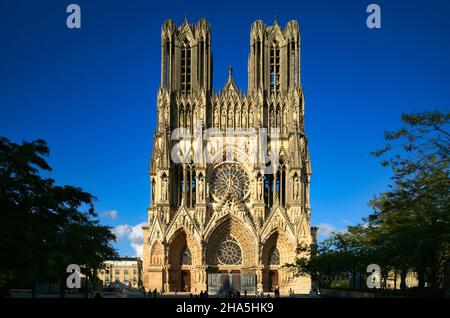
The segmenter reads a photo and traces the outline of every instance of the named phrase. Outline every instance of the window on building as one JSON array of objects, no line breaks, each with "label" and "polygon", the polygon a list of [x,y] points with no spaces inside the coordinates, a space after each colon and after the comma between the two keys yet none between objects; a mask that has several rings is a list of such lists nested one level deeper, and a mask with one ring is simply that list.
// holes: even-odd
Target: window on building
[{"label": "window on building", "polygon": [[270,51],[270,91],[273,92],[279,93],[280,85],[280,50],[279,45],[277,41],[273,41]]},{"label": "window on building", "polygon": [[200,53],[198,57],[199,72],[198,73],[200,87],[204,87],[204,75],[205,51],[205,43],[204,39],[201,39],[199,43],[199,53]]},{"label": "window on building", "polygon": [[181,49],[181,90],[183,94],[187,93],[190,91],[191,85],[191,50],[189,42],[187,39],[184,39],[182,48]]},{"label": "window on building", "polygon": [[170,59],[171,55],[170,48],[171,50],[170,42],[168,41],[166,41],[165,48],[165,67],[164,71],[165,75],[165,87],[167,87],[169,86],[170,68]]}]

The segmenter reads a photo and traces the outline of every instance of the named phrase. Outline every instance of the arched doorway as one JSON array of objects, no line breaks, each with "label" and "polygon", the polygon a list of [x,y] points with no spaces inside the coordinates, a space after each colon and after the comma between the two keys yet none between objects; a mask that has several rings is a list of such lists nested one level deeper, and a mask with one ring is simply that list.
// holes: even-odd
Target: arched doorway
[{"label": "arched doorway", "polygon": [[206,260],[209,274],[215,274],[217,278],[218,288],[217,293],[225,293],[229,290],[242,290],[246,285],[242,283],[242,276],[254,274],[254,269],[257,263],[257,247],[256,240],[251,231],[239,219],[232,217],[227,217],[218,224],[206,237],[207,242],[206,249]]},{"label": "arched doorway", "polygon": [[252,234],[251,230],[247,229],[245,225],[237,219],[233,217],[228,217],[218,224],[210,233],[207,237],[206,256],[207,265],[219,271],[225,271],[229,272],[234,271],[239,271],[244,268],[255,266],[257,263],[257,247],[256,240]]},{"label": "arched doorway", "polygon": [[288,239],[285,234],[282,234],[275,230],[266,240],[264,243],[262,252],[263,274],[263,289],[267,292],[271,292],[275,290],[276,287],[280,288],[283,283],[281,277],[282,266],[290,261],[290,257],[293,249],[293,245],[289,243]]},{"label": "arched doorway", "polygon": [[184,230],[181,229],[173,235],[172,239],[169,243],[169,251],[168,255],[170,268],[169,271],[168,283],[169,291],[176,292],[174,291],[190,292],[192,288],[192,276],[191,274],[198,251],[193,238],[188,236]]}]

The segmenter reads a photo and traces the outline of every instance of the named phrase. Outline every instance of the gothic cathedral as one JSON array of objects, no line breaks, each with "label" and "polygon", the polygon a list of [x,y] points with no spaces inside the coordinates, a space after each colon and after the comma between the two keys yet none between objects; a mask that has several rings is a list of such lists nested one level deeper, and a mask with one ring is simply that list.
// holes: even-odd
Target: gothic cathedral
[{"label": "gothic cathedral", "polygon": [[310,223],[310,188],[311,166],[304,126],[304,94],[300,79],[300,31],[297,21],[289,21],[283,30],[276,21],[269,27],[259,20],[251,24],[250,51],[248,62],[248,90],[244,95],[234,83],[231,66],[228,80],[221,91],[215,93],[212,88],[213,71],[210,24],[201,18],[196,24],[189,24],[187,20],[179,27],[171,20],[165,21],[162,27],[161,42],[161,85],[157,95],[157,127],[155,131],[150,167],[151,203],[148,209],[148,225],[144,225],[143,280],[146,290],[158,289],[167,292],[187,292],[198,293],[202,290],[220,293],[229,288],[268,292],[278,287],[282,293],[308,293],[311,288],[311,278],[304,276],[297,276],[293,270],[284,266],[299,257],[298,247],[311,244],[316,234]]}]

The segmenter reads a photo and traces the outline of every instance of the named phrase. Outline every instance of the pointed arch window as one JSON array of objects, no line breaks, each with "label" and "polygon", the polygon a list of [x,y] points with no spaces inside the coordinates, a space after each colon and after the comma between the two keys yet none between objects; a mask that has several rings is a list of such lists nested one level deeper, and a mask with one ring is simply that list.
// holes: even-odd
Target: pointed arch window
[{"label": "pointed arch window", "polygon": [[201,38],[199,44],[199,48],[198,63],[199,67],[198,78],[200,87],[204,87],[204,82],[205,62],[205,39],[203,38]]},{"label": "pointed arch window", "polygon": [[190,92],[191,86],[191,51],[190,44],[187,38],[185,38],[181,49],[181,90],[183,94]]},{"label": "pointed arch window", "polygon": [[170,69],[171,51],[171,47],[170,42],[168,39],[165,43],[165,56],[164,75],[164,83],[166,88],[169,87]]},{"label": "pointed arch window", "polygon": [[295,46],[295,41],[293,40],[292,39],[290,52],[291,56],[290,57],[292,61],[292,73],[293,83],[292,83],[294,86],[297,85],[297,60]]},{"label": "pointed arch window", "polygon": [[270,91],[272,92],[279,93],[280,87],[280,48],[278,43],[275,39],[272,44],[270,50]]},{"label": "pointed arch window", "polygon": [[184,170],[184,174],[185,180],[184,178],[183,182],[185,201],[185,206],[189,208],[194,208],[196,203],[196,177],[195,166],[191,163],[189,163],[185,165]]},{"label": "pointed arch window", "polygon": [[[274,190],[273,192],[274,177],[273,173],[268,173],[264,174],[264,200],[266,207],[272,207],[274,202],[273,196]],[[271,163],[271,161],[269,161],[266,165],[266,169],[270,167]]]},{"label": "pointed arch window", "polygon": [[281,206],[286,207],[286,165],[285,165],[283,160],[280,160],[276,177],[276,189],[279,200]]},{"label": "pointed arch window", "polygon": [[256,53],[255,51],[256,59],[256,88],[258,89],[260,88],[261,72],[261,64],[262,66],[261,59],[261,42],[259,38],[258,38],[256,42]]}]

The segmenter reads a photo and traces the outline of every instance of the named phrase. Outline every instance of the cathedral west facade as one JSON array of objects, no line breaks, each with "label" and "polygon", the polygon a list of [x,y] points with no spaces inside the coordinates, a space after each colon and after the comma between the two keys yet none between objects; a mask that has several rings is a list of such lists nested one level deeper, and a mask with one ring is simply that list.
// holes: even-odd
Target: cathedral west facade
[{"label": "cathedral west facade", "polygon": [[282,292],[309,293],[312,281],[307,276],[296,276],[294,271],[283,265],[296,261],[298,247],[312,244],[316,230],[310,226],[310,188],[311,166],[304,126],[304,94],[300,79],[300,31],[297,21],[291,21],[283,28],[275,21],[271,27],[258,20],[252,24],[250,34],[250,52],[248,62],[248,88],[245,96],[237,87],[233,80],[231,66],[228,80],[219,93],[212,90],[213,71],[210,24],[201,18],[197,23],[191,24],[186,20],[178,27],[170,20],[163,22],[161,38],[161,84],[157,97],[157,129],[155,130],[150,168],[151,202],[148,212],[148,225],[144,226],[143,283],[147,290],[159,289],[168,292],[198,292],[224,285],[229,276],[228,288],[244,289],[254,284],[256,290],[272,291],[277,285]]}]

